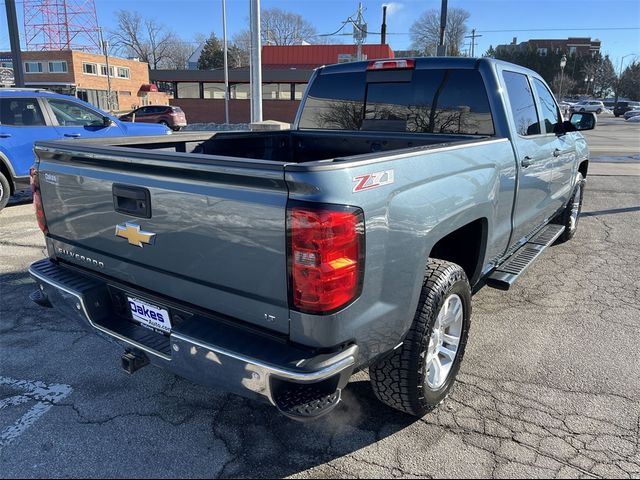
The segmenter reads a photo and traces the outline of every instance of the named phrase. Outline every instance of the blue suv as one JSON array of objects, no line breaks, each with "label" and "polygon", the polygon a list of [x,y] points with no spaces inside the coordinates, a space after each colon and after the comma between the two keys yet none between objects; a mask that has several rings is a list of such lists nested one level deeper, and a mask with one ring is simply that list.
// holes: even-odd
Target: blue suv
[{"label": "blue suv", "polygon": [[165,135],[172,131],[163,125],[124,122],[77,98],[35,89],[0,88],[0,210],[6,205],[11,195],[29,187],[29,169],[34,162],[33,143],[37,140],[123,136]]}]

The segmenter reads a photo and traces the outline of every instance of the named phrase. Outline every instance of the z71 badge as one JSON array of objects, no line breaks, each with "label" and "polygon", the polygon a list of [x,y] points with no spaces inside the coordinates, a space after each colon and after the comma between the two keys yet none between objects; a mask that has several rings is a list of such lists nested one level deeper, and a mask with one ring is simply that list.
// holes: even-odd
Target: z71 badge
[{"label": "z71 badge", "polygon": [[353,193],[371,189],[394,183],[394,170],[392,169],[353,177],[353,180],[356,184],[353,189]]}]

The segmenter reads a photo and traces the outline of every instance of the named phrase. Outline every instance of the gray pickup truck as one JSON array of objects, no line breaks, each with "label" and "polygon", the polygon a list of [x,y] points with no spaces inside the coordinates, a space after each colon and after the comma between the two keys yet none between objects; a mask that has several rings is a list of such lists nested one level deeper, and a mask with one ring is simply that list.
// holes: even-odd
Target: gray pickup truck
[{"label": "gray pickup truck", "polygon": [[420,417],[443,401],[459,370],[469,332],[472,293],[485,285],[507,290],[543,250],[554,242],[570,240],[576,230],[588,166],[588,148],[579,131],[595,127],[595,115],[576,112],[565,122],[548,87],[536,72],[492,59],[419,58],[339,64],[315,70],[291,131],[268,132],[194,133],[166,137],[36,142],[37,163],[31,173],[37,219],[46,239],[49,257],[33,264],[29,269],[39,288],[31,298],[42,306],[53,306],[95,332],[124,346],[121,366],[130,373],[150,363],[197,382],[269,402],[287,416],[298,419],[315,418],[334,409],[353,371],[368,368],[372,387],[381,402]]}]

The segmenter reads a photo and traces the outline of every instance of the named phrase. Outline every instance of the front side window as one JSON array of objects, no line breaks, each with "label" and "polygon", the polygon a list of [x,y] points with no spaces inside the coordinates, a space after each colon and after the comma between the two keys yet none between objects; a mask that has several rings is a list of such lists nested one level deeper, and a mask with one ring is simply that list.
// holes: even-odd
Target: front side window
[{"label": "front side window", "polygon": [[49,72],[52,73],[66,73],[67,71],[67,62],[65,61],[50,61],[49,63],[48,61]]},{"label": "front side window", "polygon": [[83,63],[83,72],[86,74],[93,75],[97,75],[97,65],[93,63]]},{"label": "front side window", "polygon": [[35,98],[2,98],[0,101],[0,124],[11,126],[44,126],[45,122],[39,104]]},{"label": "front side window", "polygon": [[43,71],[43,63],[41,62],[26,62],[24,63],[25,69],[25,73],[42,73]]},{"label": "front side window", "polygon": [[102,126],[104,117],[96,112],[80,104],[70,101],[54,99],[49,99],[48,102],[60,126]]},{"label": "front side window", "polygon": [[552,94],[544,84],[538,79],[534,77],[534,86],[540,102],[541,108],[541,114],[545,127],[546,133],[558,133],[561,121],[561,117],[557,106]]},{"label": "front side window", "polygon": [[532,91],[526,75],[507,71],[503,71],[503,77],[506,87],[512,114],[515,124],[516,131],[523,136],[535,135],[541,133],[540,124]]}]

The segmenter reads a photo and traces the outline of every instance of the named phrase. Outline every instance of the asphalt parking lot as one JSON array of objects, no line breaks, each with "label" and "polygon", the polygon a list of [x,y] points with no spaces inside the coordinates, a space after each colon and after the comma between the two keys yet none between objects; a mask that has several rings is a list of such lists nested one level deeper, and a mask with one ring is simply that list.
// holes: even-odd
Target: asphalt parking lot
[{"label": "asphalt parking lot", "polygon": [[120,348],[95,337],[51,310],[36,307],[27,299],[34,286],[26,272],[29,264],[45,255],[44,243],[27,196],[17,198],[0,215],[0,475],[4,477],[374,477],[623,477],[640,478],[640,167],[640,124],[625,124],[621,119],[603,118],[590,137],[595,158],[589,175],[579,232],[571,242],[548,249],[509,293],[485,288],[476,295],[469,343],[459,378],[449,398],[437,410],[418,421],[389,409],[376,401],[363,372],[352,380],[337,411],[314,423],[302,424],[285,419],[270,407],[201,387],[154,368],[145,368],[129,377],[119,369]]}]

